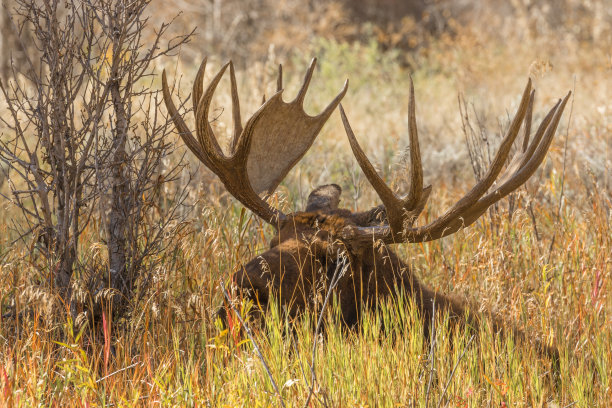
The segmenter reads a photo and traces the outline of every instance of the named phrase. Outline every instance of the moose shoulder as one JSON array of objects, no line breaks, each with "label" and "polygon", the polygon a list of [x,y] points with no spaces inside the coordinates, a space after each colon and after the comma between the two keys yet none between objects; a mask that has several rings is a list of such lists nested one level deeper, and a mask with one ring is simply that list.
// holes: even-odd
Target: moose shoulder
[{"label": "moose shoulder", "polygon": [[[531,123],[535,94],[529,80],[517,111],[487,172],[469,191],[441,216],[427,225],[414,225],[430,196],[431,186],[424,186],[416,122],[414,90],[411,83],[408,116],[411,166],[409,190],[405,196],[396,195],[380,177],[359,145],[341,105],[340,112],[352,151],[366,177],[380,198],[382,204],[364,212],[355,213],[339,207],[341,188],[333,183],[319,187],[310,194],[305,211],[286,214],[270,206],[261,196],[273,192],[289,171],[309,149],[324,124],[346,94],[348,83],[320,115],[312,117],[303,112],[303,102],[314,70],[316,59],[310,66],[296,98],[288,103],[283,101],[282,68],[278,71],[277,92],[242,126],[235,75],[232,63],[227,63],[204,90],[203,79],[206,59],[197,74],[193,89],[193,106],[196,122],[196,136],[192,135],[172,101],[164,72],[162,79],[165,103],[183,140],[196,157],[218,176],[230,193],[244,205],[278,230],[268,250],[251,260],[238,273],[235,279],[240,289],[265,309],[271,292],[277,295],[280,303],[292,313],[303,310],[316,299],[318,293],[338,268],[339,254],[347,261],[347,268],[335,287],[344,320],[349,324],[357,322],[364,305],[375,306],[381,298],[391,295],[399,288],[411,295],[423,316],[430,317],[434,310],[444,310],[459,318],[478,319],[476,314],[467,315],[463,302],[438,293],[424,286],[390,248],[392,244],[431,241],[447,236],[475,222],[489,207],[525,183],[543,161],[551,143],[570,94],[555,104],[532,136]],[[209,106],[218,83],[229,65],[230,73],[234,128],[229,157],[223,153],[208,121]],[[522,148],[509,164],[505,166],[513,144],[523,128]],[[493,319],[494,326],[502,331],[505,324]]]}]

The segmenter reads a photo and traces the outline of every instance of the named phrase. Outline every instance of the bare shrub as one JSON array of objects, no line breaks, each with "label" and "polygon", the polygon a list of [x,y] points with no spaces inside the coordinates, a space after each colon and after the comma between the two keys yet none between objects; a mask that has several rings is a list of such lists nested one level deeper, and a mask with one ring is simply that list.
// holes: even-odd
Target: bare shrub
[{"label": "bare shrub", "polygon": [[[153,61],[176,50],[189,36],[176,37],[166,44],[162,41],[169,25],[163,24],[155,30],[151,43],[144,39],[148,21],[144,13],[150,2],[146,0],[128,1],[16,0],[17,21],[31,25],[34,42],[41,56],[38,70],[32,62],[25,76],[12,69],[13,78],[0,86],[10,114],[1,119],[10,130],[0,143],[0,160],[7,166],[10,192],[7,197],[21,212],[25,226],[18,231],[22,240],[32,240],[31,255],[44,277],[44,283],[65,304],[70,304],[73,315],[97,303],[109,293],[107,306],[123,312],[132,299],[139,277],[145,285],[148,279],[140,272],[154,270],[155,257],[164,247],[167,235],[181,227],[175,210],[181,204],[183,195],[181,189],[165,204],[158,201],[162,186],[175,178],[181,169],[180,163],[162,172],[162,160],[171,153],[172,144],[168,142],[169,121],[158,112],[161,96],[154,86]],[[80,251],[79,242],[87,227],[99,228],[99,238],[106,246],[108,257],[101,262],[90,262]],[[77,279],[88,277],[86,285]]]}]

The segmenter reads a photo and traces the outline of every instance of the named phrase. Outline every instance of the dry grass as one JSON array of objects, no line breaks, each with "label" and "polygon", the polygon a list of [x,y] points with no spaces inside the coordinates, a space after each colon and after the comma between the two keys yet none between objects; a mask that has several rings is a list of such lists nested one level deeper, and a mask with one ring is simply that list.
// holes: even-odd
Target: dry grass
[{"label": "dry grass", "polygon": [[[309,39],[286,58],[270,53],[252,62],[239,78],[244,114],[254,112],[264,92],[271,94],[276,63],[285,63],[288,96],[294,94],[310,55],[321,58],[306,103],[308,112],[318,112],[349,76],[351,83],[344,105],[358,138],[383,175],[404,189],[408,74],[413,74],[417,96],[417,113],[426,179],[435,189],[421,222],[434,218],[458,198],[473,181],[458,111],[457,92],[461,92],[474,107],[493,144],[515,108],[528,75],[534,78],[537,88],[537,116],[569,90],[574,90],[571,120],[568,109],[545,164],[518,196],[518,206],[510,221],[505,210],[483,218],[477,225],[444,240],[420,245],[400,245],[397,250],[426,282],[444,292],[454,292],[504,315],[534,336],[557,342],[561,350],[560,375],[554,381],[549,363],[530,348],[496,336],[485,326],[478,337],[456,330],[445,317],[438,318],[434,349],[423,340],[422,325],[407,299],[383,305],[378,313],[366,315],[360,331],[346,334],[334,322],[334,310],[331,306],[325,338],[313,339],[313,315],[292,322],[274,313],[253,333],[287,406],[303,406],[310,392],[313,341],[318,351],[313,367],[317,378],[311,404],[332,406],[567,407],[607,407],[612,399],[612,208],[611,182],[612,118],[611,44],[561,35],[565,29],[528,36],[505,25],[497,31],[481,22],[468,27],[455,27],[456,35],[435,37],[407,56],[398,51],[382,51],[376,42],[351,44],[319,37]],[[249,340],[235,322],[227,331],[211,320],[212,311],[224,302],[217,284],[264,248],[271,232],[230,199],[208,171],[194,164],[191,194],[193,221],[184,236],[167,238],[176,244],[164,256],[151,289],[122,321],[101,323],[104,333],[95,339],[75,332],[68,311],[60,324],[46,318],[52,298],[39,284],[41,273],[24,244],[13,244],[12,223],[20,221],[13,207],[2,201],[0,228],[0,307],[18,312],[0,321],[0,404],[7,406],[276,406],[280,403],[268,375]],[[351,155],[338,115],[334,114],[311,150],[281,185],[279,199],[287,211],[301,209],[311,187],[333,181],[344,187],[343,206],[366,209],[377,201]],[[229,135],[229,94],[223,88],[217,94],[217,132]],[[103,258],[104,247],[93,224],[82,240],[85,255]],[[179,63],[185,94],[197,66]],[[176,61],[167,61],[168,68],[175,69]]]}]

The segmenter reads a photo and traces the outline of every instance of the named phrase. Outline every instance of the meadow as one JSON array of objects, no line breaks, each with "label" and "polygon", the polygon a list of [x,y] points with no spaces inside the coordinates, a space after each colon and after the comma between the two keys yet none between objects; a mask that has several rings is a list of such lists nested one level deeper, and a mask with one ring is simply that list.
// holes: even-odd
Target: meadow
[{"label": "meadow", "polygon": [[[588,19],[548,25],[517,13],[508,18],[487,9],[467,22],[449,20],[447,32],[416,36],[412,49],[393,47],[393,35],[410,36],[401,30],[384,32],[368,27],[357,41],[320,29],[282,49],[270,45],[236,63],[243,118],[258,109],[263,95],[274,94],[277,65],[283,63],[286,101],[295,94],[312,56],[319,60],[305,105],[309,114],[318,113],[349,77],[349,91],[342,102],[361,145],[384,178],[397,190],[407,190],[407,105],[410,77],[414,80],[425,183],[434,185],[432,195],[418,223],[423,224],[444,212],[474,184],[477,162],[490,160],[518,104],[528,77],[536,87],[535,123],[570,90],[573,94],[545,162],[523,188],[488,211],[475,225],[436,242],[395,245],[395,249],[425,283],[441,292],[457,294],[560,349],[559,369],[529,346],[494,333],[485,322],[476,335],[439,314],[431,340],[423,337],[423,324],[409,299],[397,298],[364,315],[359,329],[347,332],[338,321],[338,309],[333,303],[324,311],[325,335],[314,335],[315,312],[291,319],[272,306],[262,325],[251,324],[253,339],[249,338],[232,312],[226,329],[213,313],[220,307],[229,307],[218,284],[229,281],[236,270],[266,248],[274,231],[227,194],[219,180],[193,157],[175,133],[169,141],[177,148],[164,165],[186,160],[180,176],[161,191],[161,201],[187,186],[179,235],[165,235],[165,249],[150,262],[152,282],[119,320],[105,319],[99,336],[90,336],[76,324],[67,306],[58,304],[43,282],[32,240],[20,239],[14,227],[22,215],[9,200],[0,197],[0,405],[9,407],[178,406],[219,407],[315,406],[344,407],[606,407],[612,403],[612,70],[612,20],[604,20],[603,35],[582,35],[594,22]],[[334,113],[305,157],[292,170],[271,199],[287,213],[303,209],[310,189],[333,181],[343,188],[341,207],[362,211],[379,203],[351,153],[338,112]],[[229,55],[209,53],[195,38],[174,57],[160,60],[153,86],[161,88],[161,70],[166,69],[183,97],[188,96],[201,58],[209,57],[208,81]],[[222,80],[213,103],[214,131],[229,140],[232,124],[229,80]],[[83,262],[105,263],[105,240],[95,219],[78,242]],[[270,40],[293,33],[294,25],[278,23]],[[478,158],[470,155],[467,139],[477,141]],[[241,317],[248,316],[249,303],[239,303]],[[0,98],[0,116],[6,116],[5,104]],[[193,126],[192,113],[185,114],[187,124]],[[10,197],[8,181],[0,189]]]}]

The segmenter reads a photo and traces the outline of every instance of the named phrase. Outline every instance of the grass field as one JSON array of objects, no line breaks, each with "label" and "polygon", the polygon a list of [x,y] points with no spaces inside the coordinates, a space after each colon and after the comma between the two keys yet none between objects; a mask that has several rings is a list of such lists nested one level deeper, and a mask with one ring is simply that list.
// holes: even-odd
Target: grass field
[{"label": "grass field", "polygon": [[[54,406],[161,406],[262,407],[273,406],[412,407],[604,407],[612,405],[612,79],[612,42],[576,39],[567,28],[533,37],[512,30],[496,33],[483,23],[432,38],[414,51],[383,50],[377,40],[350,43],[317,35],[282,57],[271,52],[237,72],[244,118],[257,109],[263,93],[273,93],[277,63],[284,63],[287,101],[295,93],[311,57],[320,58],[306,102],[307,113],[319,112],[349,77],[351,86],[343,104],[360,143],[386,180],[399,190],[406,191],[407,103],[409,77],[414,78],[425,183],[433,185],[432,197],[419,222],[435,219],[475,183],[457,102],[459,93],[466,102],[476,133],[482,129],[492,152],[515,110],[527,79],[531,76],[537,89],[534,119],[537,124],[552,105],[569,91],[574,92],[546,161],[516,197],[510,213],[507,199],[469,228],[439,241],[394,248],[424,282],[440,291],[458,294],[516,324],[530,335],[558,345],[561,355],[559,373],[529,346],[494,334],[485,323],[476,336],[439,315],[433,341],[423,339],[423,325],[408,298],[383,303],[377,312],[365,314],[360,329],[347,334],[337,322],[337,309],[332,305],[327,311],[325,336],[313,337],[314,314],[292,320],[271,310],[262,327],[253,327],[254,345],[232,313],[228,330],[213,320],[213,311],[224,303],[219,280],[229,281],[236,268],[267,248],[273,230],[254,217],[224,191],[222,184],[189,154],[185,175],[166,191],[189,181],[187,220],[181,236],[168,236],[168,249],[155,260],[154,283],[121,321],[104,321],[102,335],[87,339],[75,328],[68,310],[59,318],[46,318],[57,305],[41,281],[39,265],[27,242],[13,243],[21,214],[7,201],[0,201],[0,307],[18,312],[0,320],[0,404],[7,407]],[[293,169],[276,193],[284,212],[302,210],[309,191],[318,185],[333,182],[343,186],[342,207],[363,210],[379,203],[352,156],[338,113],[334,113],[304,159]],[[230,136],[231,128],[229,81],[224,80],[216,94],[214,128],[218,134]],[[107,254],[95,221],[82,236],[82,257],[103,262]],[[197,65],[179,58],[158,68],[180,73],[182,95],[188,95]],[[207,78],[224,62],[211,55]],[[177,157],[185,150],[177,137]]]}]

